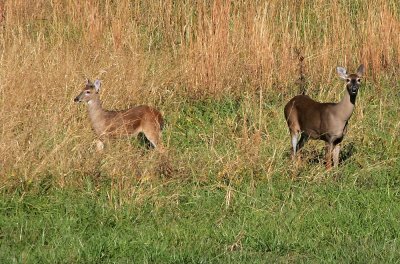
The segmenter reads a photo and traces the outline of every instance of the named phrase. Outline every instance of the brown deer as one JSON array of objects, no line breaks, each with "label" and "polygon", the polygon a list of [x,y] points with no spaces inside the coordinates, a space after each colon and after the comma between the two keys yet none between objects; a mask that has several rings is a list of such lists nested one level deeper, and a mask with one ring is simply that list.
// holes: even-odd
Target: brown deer
[{"label": "brown deer", "polygon": [[90,120],[91,120],[92,126],[99,138],[97,145],[97,150],[102,150],[104,146],[104,140],[108,138],[124,136],[137,136],[139,133],[143,133],[150,142],[153,147],[161,151],[163,149],[161,137],[164,121],[160,112],[157,110],[148,106],[144,105],[137,106],[126,110],[118,111],[110,111],[102,109],[102,103],[99,97],[99,93],[101,84],[100,80],[95,80],[93,84],[89,79],[81,92],[74,100],[76,102],[87,102]]},{"label": "brown deer", "polygon": [[352,114],[354,109],[356,98],[361,82],[361,78],[364,73],[364,66],[361,64],[358,68],[356,73],[352,74],[347,74],[346,69],[341,67],[337,67],[337,72],[340,78],[345,79],[347,91],[341,101],[337,103],[320,103],[313,100],[308,95],[298,95],[291,99],[286,105],[284,109],[285,117],[290,131],[292,147],[292,157],[295,161],[296,152],[300,150],[309,138],[322,140],[326,142],[326,168],[329,169],[332,167],[332,155],[334,167],[338,166],[339,161],[340,143],[346,133],[348,121]]}]

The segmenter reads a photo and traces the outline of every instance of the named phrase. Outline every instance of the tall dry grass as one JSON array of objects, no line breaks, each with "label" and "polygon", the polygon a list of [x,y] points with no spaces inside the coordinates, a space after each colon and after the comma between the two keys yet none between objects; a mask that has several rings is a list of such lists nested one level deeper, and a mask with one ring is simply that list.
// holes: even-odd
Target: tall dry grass
[{"label": "tall dry grass", "polygon": [[[4,179],[33,179],[45,175],[60,175],[56,181],[61,185],[81,181],[74,178],[81,173],[104,175],[142,176],[155,174],[152,156],[144,161],[143,156],[150,156],[123,142],[111,147],[110,155],[101,158],[94,152],[92,144],[93,135],[87,120],[84,107],[75,106],[71,101],[86,77],[104,79],[102,96],[106,108],[122,108],[141,103],[157,106],[172,120],[179,115],[180,104],[188,98],[199,99],[229,96],[236,97],[246,94],[257,94],[260,100],[271,98],[285,98],[298,92],[295,82],[298,78],[298,52],[305,56],[307,91],[322,99],[336,99],[342,90],[329,88],[335,75],[335,65],[342,65],[353,69],[361,62],[366,64],[368,81],[378,83],[382,78],[398,80],[398,71],[400,63],[400,5],[398,1],[318,1],[171,1],[52,0],[25,1],[21,0],[0,1],[0,45],[1,49],[0,82],[1,95],[0,108],[1,135],[0,142],[0,173]],[[268,117],[277,118],[277,114],[260,112],[258,118]],[[275,163],[271,162],[266,171],[271,174]],[[172,121],[170,133],[174,133]],[[185,172],[193,170],[181,168]]]}]

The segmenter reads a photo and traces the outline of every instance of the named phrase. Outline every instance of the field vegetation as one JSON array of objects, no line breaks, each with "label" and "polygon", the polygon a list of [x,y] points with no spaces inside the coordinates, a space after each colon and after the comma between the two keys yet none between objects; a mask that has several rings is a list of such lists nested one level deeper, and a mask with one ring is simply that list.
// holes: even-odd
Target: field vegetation
[{"label": "field vegetation", "polygon": [[[400,258],[400,192],[400,119],[400,2],[395,0],[283,1],[239,1],[217,0],[212,1],[46,0],[0,0],[0,263],[19,263],[118,263],[303,262],[398,262]],[[301,165],[292,164],[290,157],[290,140],[283,114],[283,105],[302,89],[318,101],[339,101],[344,92],[344,83],[337,77],[336,66],[344,66],[352,73],[361,62],[366,66],[366,74],[343,146],[340,166],[327,172],[324,167],[324,143],[309,141],[303,151]],[[101,98],[106,109],[121,109],[140,104],[155,106],[164,114],[167,123],[163,138],[168,151],[164,157],[148,148],[142,139],[121,139],[112,141],[101,154],[95,151],[95,135],[90,126],[85,105],[74,104],[73,99],[83,87],[86,78],[102,80]]]}]

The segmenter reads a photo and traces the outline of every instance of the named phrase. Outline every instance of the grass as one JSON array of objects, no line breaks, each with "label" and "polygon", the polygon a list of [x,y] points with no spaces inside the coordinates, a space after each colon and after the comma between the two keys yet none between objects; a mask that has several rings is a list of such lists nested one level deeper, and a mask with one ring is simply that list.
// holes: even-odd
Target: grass
[{"label": "grass", "polygon": [[[191,182],[172,181],[133,188],[132,196],[126,204],[120,205],[117,198],[109,201],[109,187],[103,186],[101,190],[93,191],[90,181],[80,190],[52,190],[40,195],[30,193],[17,199],[18,195],[4,196],[1,201],[2,250],[1,257],[4,262],[69,262],[97,263],[102,262],[154,262],[158,263],[217,262],[225,261],[236,262],[311,262],[396,262],[398,258],[398,236],[399,192],[395,182],[384,173],[376,175],[385,178],[371,188],[328,180],[324,183],[312,184],[301,182],[289,182],[284,179],[252,185],[247,182],[235,187],[214,183],[198,185]],[[156,188],[157,195],[147,195],[144,199],[138,191],[142,187],[152,194]],[[225,202],[229,193],[230,203]]]},{"label": "grass", "polygon": [[[83,262],[87,263],[114,262],[177,263],[228,262],[396,262],[398,258],[398,234],[400,226],[397,220],[400,212],[398,187],[400,171],[399,159],[392,155],[399,149],[392,139],[394,131],[390,129],[359,137],[352,122],[343,152],[349,154],[338,169],[326,174],[320,157],[323,152],[323,143],[311,142],[305,149],[303,167],[296,171],[289,161],[288,135],[283,133],[283,151],[273,155],[276,148],[269,142],[280,137],[278,133],[262,134],[258,152],[244,145],[253,138],[243,140],[244,127],[239,126],[245,111],[244,107],[252,100],[228,98],[218,101],[185,102],[179,109],[179,114],[168,120],[167,138],[174,154],[172,161],[179,176],[171,179],[134,177],[124,170],[113,174],[111,170],[116,164],[112,162],[116,151],[126,149],[126,140],[109,147],[105,155],[98,160],[93,171],[82,172],[76,169],[65,181],[80,180],[80,186],[59,188],[60,175],[51,171],[34,181],[13,182],[2,188],[0,227],[1,253],[2,262],[49,262]],[[137,170],[145,170],[152,165],[152,154],[136,141],[132,141],[129,149],[135,149],[147,163],[139,164]],[[364,123],[372,122],[380,114],[368,109],[377,107],[372,103],[363,110],[370,112]],[[381,140],[379,145],[368,144],[370,137]],[[281,126],[272,121],[270,132],[274,125],[284,129],[284,122]],[[229,122],[237,124],[238,128],[227,126]],[[384,122],[383,127],[391,128],[391,124]],[[391,116],[393,111],[387,111],[385,115]],[[293,173],[297,174],[295,180],[291,180]],[[367,97],[361,94],[360,101]]]},{"label": "grass", "polygon": [[[195,2],[191,1],[73,1],[0,1],[0,263],[19,263],[120,263],[299,262],[369,262],[392,263],[400,260],[398,237],[400,154],[399,133],[399,53],[400,7],[397,1],[306,1],[289,5],[283,1],[254,2],[238,1]],[[362,62],[367,71],[342,148],[340,166],[326,173],[324,166],[324,146],[322,142],[309,141],[303,150],[303,162],[297,167],[290,160],[290,141],[283,113],[284,104],[299,91],[299,80],[303,76],[306,93],[319,101],[339,101],[344,92],[343,83],[336,77],[335,66],[342,65],[351,72]],[[166,159],[146,148],[144,141],[131,138],[113,140],[100,155],[95,150],[95,136],[88,121],[86,106],[74,104],[73,99],[81,89],[86,77],[102,79],[101,98],[106,109],[121,109],[140,104],[148,104],[161,110],[167,121],[163,139],[168,150]],[[170,175],[163,173],[165,163],[173,169]]]}]

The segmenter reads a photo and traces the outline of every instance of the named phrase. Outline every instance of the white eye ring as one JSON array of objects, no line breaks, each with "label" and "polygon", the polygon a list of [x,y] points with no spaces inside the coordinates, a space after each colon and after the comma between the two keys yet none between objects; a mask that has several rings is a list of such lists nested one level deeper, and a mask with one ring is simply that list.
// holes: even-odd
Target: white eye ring
[{"label": "white eye ring", "polygon": [[357,82],[360,83],[361,81],[360,77],[359,79],[358,77]]},{"label": "white eye ring", "polygon": [[352,80],[348,78],[347,77],[346,82],[350,82]]}]

